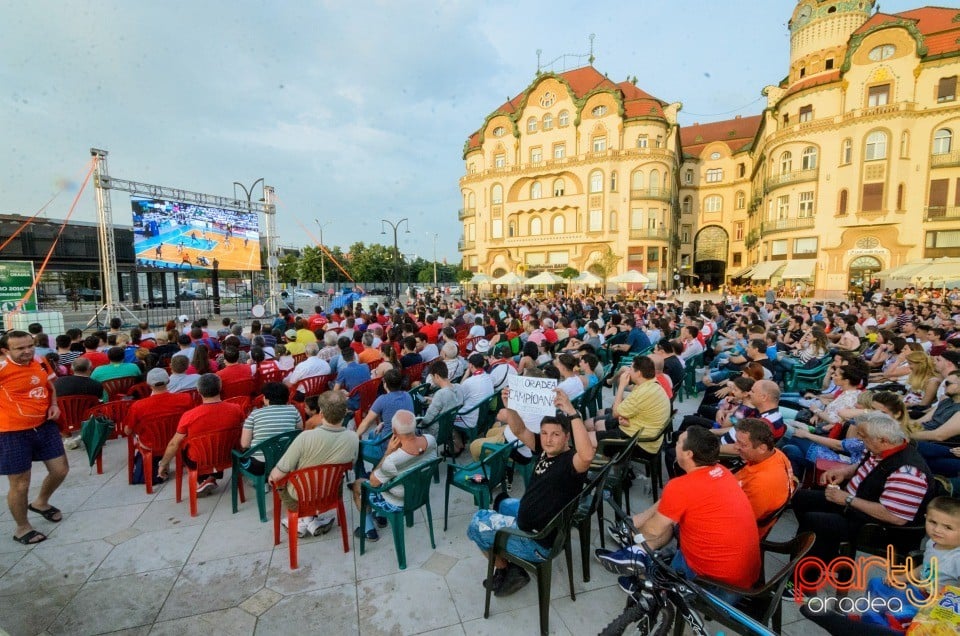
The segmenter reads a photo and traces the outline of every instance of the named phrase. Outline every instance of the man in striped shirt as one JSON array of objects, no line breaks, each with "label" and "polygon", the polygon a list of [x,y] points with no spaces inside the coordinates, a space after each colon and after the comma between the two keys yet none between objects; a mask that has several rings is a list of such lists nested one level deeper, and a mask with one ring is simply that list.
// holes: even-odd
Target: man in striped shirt
[{"label": "man in striped shirt", "polygon": [[[854,541],[860,528],[868,522],[889,526],[917,525],[921,522],[927,503],[932,496],[933,476],[927,464],[908,440],[898,422],[884,414],[873,412],[857,420],[858,430],[868,451],[860,464],[826,471],[820,481],[827,486],[825,490],[805,490],[798,492],[792,503],[799,523],[799,532],[812,531],[818,536],[810,555],[827,560],[836,557],[840,543]],[[899,550],[915,549],[915,545],[898,546]]]}]

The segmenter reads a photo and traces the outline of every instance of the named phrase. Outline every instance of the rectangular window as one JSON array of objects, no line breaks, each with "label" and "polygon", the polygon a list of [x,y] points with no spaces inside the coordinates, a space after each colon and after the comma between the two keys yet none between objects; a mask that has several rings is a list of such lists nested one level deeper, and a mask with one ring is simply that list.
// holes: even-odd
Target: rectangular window
[{"label": "rectangular window", "polygon": [[628,248],[627,263],[627,270],[633,270],[642,271],[643,267],[643,262],[645,251],[643,247],[638,247],[634,248]]},{"label": "rectangular window", "polygon": [[476,228],[475,224],[469,224],[467,227],[467,241],[471,242],[475,242],[476,238]]},{"label": "rectangular window", "polygon": [[742,241],[744,234],[744,222],[738,222],[734,224],[734,241]]},{"label": "rectangular window", "polygon": [[815,237],[811,237],[807,238],[800,238],[794,239],[793,254],[807,254],[816,253],[818,250],[818,239]]},{"label": "rectangular window", "polygon": [[784,113],[783,116],[782,120],[783,124],[784,127],[788,126],[790,122],[788,113]]},{"label": "rectangular window", "polygon": [[545,254],[541,252],[534,252],[526,254],[525,261],[528,266],[540,266],[546,264]]},{"label": "rectangular window", "polygon": [[945,77],[940,79],[938,85],[937,102],[943,102],[954,101],[956,97],[957,76],[952,76],[950,77]]},{"label": "rectangular window", "polygon": [[530,149],[530,163],[537,164],[542,162],[542,147],[534,147]]},{"label": "rectangular window", "polygon": [[686,170],[684,180],[685,180],[685,184],[692,184],[693,182],[693,178],[694,174],[692,170]]},{"label": "rectangular window", "polygon": [[789,195],[782,195],[777,198],[777,219],[782,220],[788,218],[789,214]]},{"label": "rectangular window", "polygon": [[558,251],[554,252],[548,252],[548,263],[551,265],[566,265],[568,262],[568,252],[564,251]]},{"label": "rectangular window", "polygon": [[494,239],[498,239],[503,238],[503,219],[493,219],[491,225],[491,237]]},{"label": "rectangular window", "polygon": [[656,138],[655,143],[655,148],[659,148],[663,147],[663,136],[659,134]]},{"label": "rectangular window", "polygon": [[931,180],[929,190],[928,207],[940,209],[945,208],[947,204],[948,196],[949,179],[938,179]]},{"label": "rectangular window", "polygon": [[589,212],[588,231],[593,232],[598,232],[602,230],[602,210],[592,210]]},{"label": "rectangular window", "polygon": [[926,236],[926,247],[931,248],[939,248],[960,247],[960,230],[945,231],[928,232]]},{"label": "rectangular window", "polygon": [[630,213],[630,230],[636,230],[643,229],[643,209],[632,209]]},{"label": "rectangular window", "polygon": [[780,240],[775,240],[770,242],[771,250],[771,256],[786,256],[788,252],[788,239],[782,239]]},{"label": "rectangular window", "polygon": [[652,230],[656,230],[658,226],[658,210],[653,208],[648,210],[648,229]]},{"label": "rectangular window", "polygon": [[810,191],[808,192],[801,192],[799,199],[799,209],[798,218],[812,218],[814,215],[814,193]]},{"label": "rectangular window", "polygon": [[719,182],[723,180],[723,170],[720,168],[716,168],[712,169],[708,169],[706,172],[706,183],[714,183]]},{"label": "rectangular window", "polygon": [[647,254],[647,258],[648,262],[659,262],[659,247],[648,247]]},{"label": "rectangular window", "polygon": [[800,123],[812,121],[813,117],[813,109],[812,105],[807,105],[801,107],[799,111],[799,119]]},{"label": "rectangular window", "polygon": [[862,203],[861,207],[862,211],[881,211],[883,208],[884,183],[879,183],[863,184],[863,190]]},{"label": "rectangular window", "polygon": [[690,255],[686,254],[682,255],[681,256],[681,267],[685,268],[689,268],[690,266]]},{"label": "rectangular window", "polygon": [[690,235],[693,228],[689,225],[681,225],[681,243],[689,243],[690,239]]},{"label": "rectangular window", "polygon": [[637,148],[648,148],[648,135],[639,135],[637,141]]},{"label": "rectangular window", "polygon": [[833,58],[827,58],[825,62],[825,70],[831,70],[835,67],[834,66],[835,63]]},{"label": "rectangular window", "polygon": [[494,158],[494,164],[495,168],[501,168],[505,167],[505,154],[497,154]]},{"label": "rectangular window", "polygon": [[553,159],[561,159],[565,157],[565,143],[558,143],[553,146]]},{"label": "rectangular window", "polygon": [[468,173],[471,174],[475,174],[477,170],[475,163],[472,162],[468,164]]},{"label": "rectangular window", "polygon": [[[960,207],[960,178],[957,178],[955,185],[955,191],[954,206]],[[904,209],[901,205],[898,209]]]},{"label": "rectangular window", "polygon": [[884,84],[868,88],[868,107],[875,107],[887,105],[889,102],[890,84]]},{"label": "rectangular window", "polygon": [[594,152],[602,152],[606,150],[606,137],[604,136],[593,137],[592,147]]},{"label": "rectangular window", "polygon": [[742,252],[734,252],[732,255],[732,267],[742,267]]},{"label": "rectangular window", "polygon": [[742,178],[745,177],[745,163],[741,163],[743,162],[737,164],[737,174],[738,178]]}]

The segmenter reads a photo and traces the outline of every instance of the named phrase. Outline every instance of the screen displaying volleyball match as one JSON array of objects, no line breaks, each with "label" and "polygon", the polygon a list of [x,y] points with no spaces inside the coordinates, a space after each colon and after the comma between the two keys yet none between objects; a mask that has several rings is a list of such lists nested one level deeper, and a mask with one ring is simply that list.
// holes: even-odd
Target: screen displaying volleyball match
[{"label": "screen displaying volleyball match", "polygon": [[134,235],[134,249],[138,263],[143,266],[185,270],[196,269],[212,269],[215,258],[221,270],[261,270],[259,216],[257,212],[243,212],[174,201],[136,197],[131,197]]}]

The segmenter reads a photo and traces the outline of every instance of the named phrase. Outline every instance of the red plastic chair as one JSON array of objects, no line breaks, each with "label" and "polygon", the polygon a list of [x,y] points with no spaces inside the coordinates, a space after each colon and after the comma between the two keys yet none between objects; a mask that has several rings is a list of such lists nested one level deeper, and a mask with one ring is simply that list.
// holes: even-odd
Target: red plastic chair
[{"label": "red plastic chair", "polygon": [[265,406],[265,400],[264,395],[260,394],[253,399],[251,403],[252,410],[261,408]]},{"label": "red plastic chair", "polygon": [[403,385],[407,390],[421,383],[423,374],[423,373],[427,365],[426,361],[425,362],[417,363],[402,369],[401,371],[403,378]]},{"label": "red plastic chair", "polygon": [[252,377],[249,379],[230,382],[222,384],[220,393],[222,401],[235,397],[243,396],[248,398],[255,393],[256,385],[256,380]]},{"label": "red plastic chair", "polygon": [[202,399],[197,389],[194,388],[183,392],[190,395],[192,399],[195,406],[202,404]]},{"label": "red plastic chair", "polygon": [[288,482],[292,484],[297,494],[298,507],[297,511],[287,510],[289,534],[290,569],[298,569],[298,526],[299,516],[315,516],[329,510],[336,509],[338,523],[340,527],[344,553],[349,553],[349,545],[346,513],[343,501],[342,485],[345,474],[353,467],[351,463],[312,466],[291,472],[282,480],[277,483],[273,491],[274,527],[274,545],[280,545],[281,511],[284,507],[280,500],[278,490],[285,487]]},{"label": "red plastic chair", "polygon": [[60,417],[56,420],[62,436],[69,437],[74,433],[80,431],[82,421],[84,421],[86,412],[94,406],[100,403],[99,399],[88,395],[60,396],[56,402],[60,410]]},{"label": "red plastic chair", "polygon": [[304,398],[313,395],[319,395],[328,390],[330,383],[336,379],[335,374],[325,374],[327,375],[313,376],[302,379],[292,387],[291,394],[291,400],[292,402],[297,392],[302,393]]},{"label": "red plastic chair", "polygon": [[[135,452],[141,452],[145,485],[147,494],[153,494],[153,458],[155,453],[162,455],[170,441],[175,434],[182,414],[176,413],[148,419],[139,423],[134,432],[128,439],[128,483],[133,484],[133,475]],[[175,457],[177,471],[181,471],[179,455]]]},{"label": "red plastic chair", "polygon": [[134,400],[141,399],[149,396],[152,392],[151,387],[145,382],[141,382],[132,386],[126,393],[126,398],[130,398]]},{"label": "red plastic chair", "polygon": [[131,376],[102,381],[102,386],[108,397],[108,401],[113,401],[123,399],[131,388],[137,384],[139,379],[138,377]]},{"label": "red plastic chair", "polygon": [[381,378],[373,378],[358,385],[349,393],[348,400],[355,396],[359,396],[359,406],[354,413],[354,419],[357,426],[359,425],[363,418],[372,406],[377,397],[381,382]]},{"label": "red plastic chair", "polygon": [[262,383],[273,382],[281,382],[286,374],[284,371],[276,367],[268,367],[267,369],[259,371]]},{"label": "red plastic chair", "polygon": [[241,409],[245,418],[253,410],[252,403],[249,395],[240,395],[221,400],[225,403],[230,403],[238,405]]},{"label": "red plastic chair", "polygon": [[[126,436],[123,432],[123,421],[133,402],[129,399],[105,403],[98,403],[91,408],[84,414],[83,419],[85,420],[94,415],[98,415],[106,418],[114,422],[115,426],[113,431],[108,439],[116,439],[121,436]],[[97,474],[103,474],[103,463],[102,453],[96,458]]]},{"label": "red plastic chair", "polygon": [[[197,504],[197,496],[198,474],[207,474],[225,470],[232,467],[233,458],[232,451],[239,448],[241,428],[237,428],[202,434],[187,437],[182,450],[188,460],[193,463],[194,467],[187,466],[190,509],[190,514],[194,517],[198,515]],[[182,464],[178,461],[176,469],[175,483],[177,504],[182,501]],[[245,501],[242,480],[238,480],[238,490],[241,503]]]},{"label": "red plastic chair", "polygon": [[299,364],[305,361],[307,357],[305,353],[299,353],[293,355],[293,360],[295,365]]}]

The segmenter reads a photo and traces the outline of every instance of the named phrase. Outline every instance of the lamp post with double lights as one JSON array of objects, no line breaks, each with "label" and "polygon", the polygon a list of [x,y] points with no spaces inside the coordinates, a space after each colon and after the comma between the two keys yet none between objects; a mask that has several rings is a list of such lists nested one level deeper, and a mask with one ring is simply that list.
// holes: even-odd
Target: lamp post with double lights
[{"label": "lamp post with double lights", "polygon": [[321,283],[325,287],[325,277],[324,254],[323,228],[331,223],[330,222],[322,223],[317,219],[315,219],[315,223],[316,223],[319,229],[320,237],[320,245]]},{"label": "lamp post with double lights", "polygon": [[386,234],[384,224],[388,225],[392,228],[393,234],[394,258],[394,270],[393,274],[394,282],[394,297],[399,299],[399,259],[398,240],[397,236],[399,227],[406,222],[407,228],[405,233],[410,233],[408,218],[403,218],[395,223],[386,219],[381,219],[381,234]]}]

